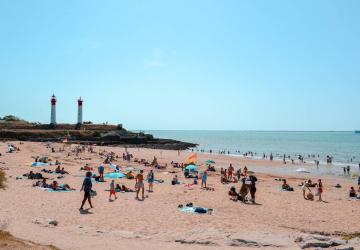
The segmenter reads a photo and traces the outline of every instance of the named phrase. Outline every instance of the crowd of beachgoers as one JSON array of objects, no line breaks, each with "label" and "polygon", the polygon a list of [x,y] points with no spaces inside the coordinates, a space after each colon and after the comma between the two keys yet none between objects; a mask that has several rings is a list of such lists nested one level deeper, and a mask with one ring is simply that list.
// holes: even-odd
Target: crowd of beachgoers
[{"label": "crowd of beachgoers", "polygon": [[[323,156],[319,154],[310,153],[306,154],[296,153],[292,154],[280,153],[259,153],[252,151],[230,150],[224,150],[202,149],[196,148],[191,151],[195,152],[207,153],[211,155],[215,153],[221,155],[239,155],[243,157],[249,158],[260,159],[267,159],[271,161],[276,160],[280,160],[284,165],[289,163],[294,164],[296,163],[303,164],[307,163],[316,165],[318,167],[322,163],[329,165],[333,164],[336,159],[330,154]],[[352,167],[349,165],[354,165],[358,164],[358,165],[360,170],[360,162],[358,163],[356,161],[356,156],[350,156],[346,161],[341,163],[346,165],[347,169]]]},{"label": "crowd of beachgoers", "polygon": [[[101,150],[95,151],[93,145],[78,145],[66,154],[69,156],[75,155],[75,159],[81,159],[82,153],[86,152],[98,155],[104,161],[95,169],[86,164],[79,169],[86,172],[82,185],[81,190],[84,194],[80,209],[82,211],[86,201],[92,207],[91,197],[97,194],[92,188],[93,181],[100,182],[105,182],[104,172],[107,165],[110,170],[106,175],[110,178],[120,179],[120,178],[133,179],[135,183],[133,188],[115,183],[114,179],[109,183],[109,201],[112,201],[112,196],[117,200],[116,192],[135,192],[137,200],[145,200],[145,182],[147,182],[148,192],[154,192],[153,185],[155,181],[160,182],[163,180],[156,180],[153,169],[166,169],[168,164],[161,166],[158,162],[156,157],[150,162],[145,159],[138,159],[125,148],[123,154],[119,155],[111,151]],[[220,183],[241,183],[238,192],[235,186],[231,186],[228,194],[231,200],[236,201],[255,203],[257,179],[254,172],[248,170],[247,166],[241,167],[235,170],[231,162],[228,168],[220,168]],[[33,167],[50,166],[56,167],[54,170],[44,168],[39,172],[29,171],[29,173],[24,173],[23,176],[36,181],[32,186],[48,189],[54,191],[71,191],[76,190],[66,183],[59,184],[58,179],[66,178],[64,177],[69,174],[58,159],[54,163],[47,157],[36,156],[32,165]],[[194,180],[186,186],[198,185],[198,180],[201,180],[201,188],[208,190],[215,190],[207,186],[208,172],[216,172],[215,161],[208,159],[205,163],[206,168],[202,170],[196,165],[196,154],[193,149],[192,153],[187,162],[177,162],[171,161],[170,165],[174,168],[180,168],[185,178],[192,178]],[[322,180],[319,178],[316,184],[310,179],[300,184],[303,194],[304,199],[310,200],[314,200],[314,195],[318,197],[318,201],[322,201],[323,185]],[[131,169],[123,168],[115,163],[121,158],[126,163],[134,162],[143,165],[147,171],[146,177],[143,169],[139,169],[135,172]],[[360,199],[360,177],[359,175],[357,191],[353,185],[349,191],[349,197]],[[45,146],[51,153],[60,152],[65,152],[65,144],[57,148],[49,143]],[[285,191],[292,191],[295,189],[289,185],[285,179],[279,179],[283,182],[280,188]],[[7,153],[13,153],[21,150],[20,145],[9,144]],[[50,183],[46,182],[50,179],[43,176],[44,173],[53,174],[59,174],[56,180],[52,180]],[[174,175],[171,181],[171,185],[177,185],[182,183],[178,180],[178,175]],[[273,154],[268,155],[264,153],[262,159],[268,159],[273,162]],[[344,168],[344,175],[350,175],[350,165]],[[283,164],[286,164],[286,160],[291,158],[283,154]],[[332,164],[332,156],[327,156],[328,164]],[[303,163],[303,158],[300,154],[297,159]],[[245,156],[249,155],[253,156],[253,152],[248,152],[243,155]],[[315,194],[310,188],[316,188]],[[315,160],[315,164],[319,165],[319,161]],[[307,157],[315,157],[315,155],[310,155]],[[208,152],[212,155],[212,149]],[[223,155],[226,151],[220,151]],[[339,183],[337,187],[342,187]],[[141,198],[138,197],[141,192]]]},{"label": "crowd of beachgoers", "polygon": [[[1,170],[7,173],[9,184],[9,191],[20,187],[37,189],[51,193],[64,193],[61,199],[67,200],[66,195],[72,198],[66,203],[71,203],[74,210],[79,210],[81,214],[102,214],[105,206],[104,199],[108,202],[110,211],[118,208],[113,202],[136,207],[128,198],[132,195],[134,202],[143,201],[145,205],[153,199],[155,203],[164,202],[163,206],[173,207],[181,213],[207,214],[214,217],[229,209],[237,209],[231,205],[237,203],[255,206],[252,210],[245,206],[241,208],[252,214],[251,218],[255,220],[256,213],[250,211],[257,211],[256,205],[260,207],[265,206],[269,209],[277,206],[275,201],[284,199],[283,195],[288,194],[285,199],[294,202],[294,208],[304,206],[308,212],[312,213],[312,206],[317,210],[315,218],[328,209],[327,204],[337,203],[340,197],[345,198],[351,203],[341,202],[349,215],[354,211],[352,201],[360,201],[360,178],[356,169],[344,167],[344,175],[350,176],[346,180],[319,178],[309,175],[304,175],[300,177],[288,176],[276,176],[257,173],[252,166],[263,165],[275,166],[285,164],[274,160],[272,155],[265,155],[259,160],[233,158],[225,155],[203,154],[195,150],[179,151],[107,147],[62,143],[45,143],[13,142],[3,144],[0,156]],[[260,218],[254,222],[254,227],[259,226],[266,217],[266,210],[256,215]],[[334,223],[336,230],[345,230],[341,223],[343,219],[339,218],[339,222]],[[220,216],[217,226],[222,227],[222,221],[229,221],[225,214]],[[147,216],[155,216],[156,209],[148,207],[143,209],[149,209]],[[286,207],[291,208],[291,203],[282,202],[282,206],[278,207],[279,212]],[[28,164],[17,167],[13,166],[18,159]],[[316,205],[306,205],[312,203],[323,204],[324,208]],[[313,227],[326,228],[322,223]],[[302,222],[298,222],[299,227],[307,227]],[[287,215],[287,220],[291,221],[291,215]],[[48,205],[46,209],[51,210],[52,205]],[[75,194],[81,192],[81,197]],[[285,162],[289,158],[284,156]],[[175,197],[170,198],[173,192]],[[302,158],[297,158],[300,163]],[[354,228],[351,224],[348,228]],[[167,208],[163,211],[171,210]]]}]

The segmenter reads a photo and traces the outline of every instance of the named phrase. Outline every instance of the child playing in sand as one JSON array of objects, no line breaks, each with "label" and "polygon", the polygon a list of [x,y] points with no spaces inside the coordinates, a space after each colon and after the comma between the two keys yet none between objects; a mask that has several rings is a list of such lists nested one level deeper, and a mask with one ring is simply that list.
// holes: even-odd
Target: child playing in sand
[{"label": "child playing in sand", "polygon": [[110,184],[110,190],[109,201],[112,201],[111,198],[113,194],[116,200],[117,198],[115,188],[115,183],[113,179]]}]

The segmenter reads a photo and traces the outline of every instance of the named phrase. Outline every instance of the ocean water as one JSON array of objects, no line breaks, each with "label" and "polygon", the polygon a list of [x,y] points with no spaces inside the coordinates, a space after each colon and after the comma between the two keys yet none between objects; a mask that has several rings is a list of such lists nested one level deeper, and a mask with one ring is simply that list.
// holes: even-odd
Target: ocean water
[{"label": "ocean water", "polygon": [[[296,160],[296,155],[302,155],[307,162],[312,162],[316,159],[323,163],[326,162],[326,155],[333,156],[333,163],[340,165],[350,165],[357,166],[360,162],[360,135],[353,132],[289,132],[253,131],[200,131],[178,130],[150,130],[144,132],[153,134],[155,137],[166,138],[195,143],[199,144],[196,150],[203,150],[208,151],[212,149],[214,153],[218,153],[223,150],[233,155],[241,155],[249,151],[253,152],[255,158],[262,158],[263,153],[268,155],[272,152],[275,157],[280,159],[284,154],[289,155]],[[307,157],[315,154],[316,157]]]}]

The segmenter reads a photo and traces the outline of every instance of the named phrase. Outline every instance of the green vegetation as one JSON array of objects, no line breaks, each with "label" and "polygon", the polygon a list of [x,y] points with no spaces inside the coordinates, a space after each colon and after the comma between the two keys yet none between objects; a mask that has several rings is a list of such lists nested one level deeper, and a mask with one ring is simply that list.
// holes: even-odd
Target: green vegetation
[{"label": "green vegetation", "polygon": [[8,116],[4,116],[1,120],[10,121],[24,121],[18,117],[11,115],[6,115]]}]

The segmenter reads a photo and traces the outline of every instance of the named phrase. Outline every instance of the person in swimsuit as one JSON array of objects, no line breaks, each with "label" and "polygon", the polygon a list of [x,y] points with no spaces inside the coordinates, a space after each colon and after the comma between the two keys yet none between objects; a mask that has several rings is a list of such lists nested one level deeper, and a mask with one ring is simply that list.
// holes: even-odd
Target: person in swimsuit
[{"label": "person in swimsuit", "polygon": [[84,189],[84,197],[81,205],[80,210],[83,210],[83,207],[87,199],[89,203],[91,208],[93,208],[91,201],[92,182],[91,179],[92,173],[87,171],[86,176],[83,182],[82,187],[80,191],[83,191]]},{"label": "person in swimsuit", "polygon": [[143,173],[143,169],[142,171],[141,169],[139,174],[137,174],[136,179],[136,186],[135,184],[136,190],[136,199],[139,199],[138,196],[141,188],[142,192],[142,199],[146,198],[144,196],[144,186],[143,179],[144,181]]},{"label": "person in swimsuit", "polygon": [[147,180],[149,185],[149,190],[147,191],[152,192],[153,192],[153,188],[154,176],[153,170],[150,170],[150,171],[147,176]]},{"label": "person in swimsuit", "polygon": [[110,184],[110,190],[109,201],[113,201],[112,200],[111,198],[113,194],[116,200],[117,198],[115,188],[115,183],[113,179]]},{"label": "person in swimsuit", "polygon": [[104,165],[103,167],[102,165],[98,167],[98,171],[101,182],[104,178]]},{"label": "person in swimsuit", "polygon": [[201,186],[206,188],[208,186],[206,185],[207,179],[207,173],[205,170],[202,175],[202,181]]},{"label": "person in swimsuit", "polygon": [[323,185],[321,179],[319,179],[318,182],[318,189],[319,201],[322,201]]}]

